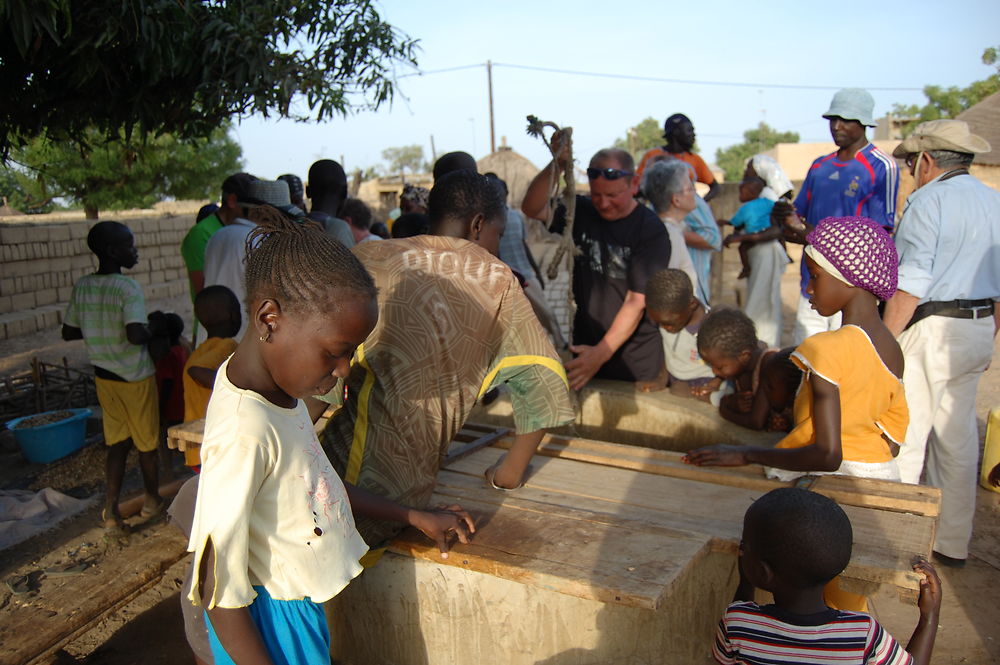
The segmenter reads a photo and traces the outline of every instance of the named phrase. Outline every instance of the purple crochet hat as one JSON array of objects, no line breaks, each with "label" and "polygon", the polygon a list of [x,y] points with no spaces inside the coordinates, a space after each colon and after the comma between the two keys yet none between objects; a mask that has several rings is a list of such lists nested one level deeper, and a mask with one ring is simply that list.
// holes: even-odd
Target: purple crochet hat
[{"label": "purple crochet hat", "polygon": [[888,233],[874,221],[865,217],[829,217],[820,221],[813,231],[808,234],[806,239],[810,246],[838,270],[849,284],[868,291],[884,302],[891,298],[897,289],[898,273],[898,255],[894,244]]}]

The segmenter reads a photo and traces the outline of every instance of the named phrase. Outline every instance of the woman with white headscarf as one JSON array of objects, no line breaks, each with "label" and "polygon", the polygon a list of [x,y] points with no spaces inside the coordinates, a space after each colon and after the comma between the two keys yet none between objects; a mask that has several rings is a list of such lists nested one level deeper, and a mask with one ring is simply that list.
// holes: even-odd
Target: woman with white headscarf
[{"label": "woman with white headscarf", "polygon": [[740,219],[749,213],[761,221],[759,226],[744,225],[743,232],[726,237],[726,246],[734,242],[751,243],[747,252],[749,272],[747,286],[747,299],[743,309],[755,324],[758,338],[772,348],[780,347],[782,317],[780,283],[783,272],[790,260],[781,242],[781,228],[770,223],[770,212],[774,201],[791,196],[792,184],[776,161],[765,155],[758,154],[748,162],[741,185],[741,195],[745,189],[756,194],[756,200],[747,200],[730,222],[735,226],[743,226],[744,222]]}]

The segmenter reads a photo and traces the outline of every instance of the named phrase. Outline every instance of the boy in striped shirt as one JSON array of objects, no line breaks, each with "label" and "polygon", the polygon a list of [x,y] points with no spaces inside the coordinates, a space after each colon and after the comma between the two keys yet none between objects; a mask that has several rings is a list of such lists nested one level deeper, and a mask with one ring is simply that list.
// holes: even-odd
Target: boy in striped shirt
[{"label": "boy in striped shirt", "polygon": [[[851,524],[845,512],[831,499],[801,488],[776,488],[759,499],[746,512],[739,556],[741,579],[735,598],[719,625],[712,655],[721,664],[774,665],[781,663],[875,665],[929,664],[936,632],[941,601],[940,581],[933,567],[923,559],[914,564],[914,569],[924,574],[918,602],[921,617],[905,650],[868,614],[830,609],[823,602],[823,587],[845,569],[850,560],[853,540]],[[752,601],[755,586],[772,593],[775,602],[761,606]]]},{"label": "boy in striped shirt", "polygon": [[142,287],[133,279],[122,274],[122,268],[132,268],[139,262],[133,234],[126,225],[106,220],[95,224],[88,233],[87,245],[100,261],[97,272],[80,278],[75,284],[64,318],[62,334],[64,340],[84,339],[90,362],[94,365],[97,396],[102,410],[104,436],[107,449],[106,474],[106,498],[101,520],[107,530],[123,533],[128,530],[119,512],[118,505],[128,454],[133,445],[137,448],[146,495],[140,519],[147,520],[161,513],[165,504],[158,491],[158,472],[159,414],[154,361],[147,346],[153,335],[148,326]]}]

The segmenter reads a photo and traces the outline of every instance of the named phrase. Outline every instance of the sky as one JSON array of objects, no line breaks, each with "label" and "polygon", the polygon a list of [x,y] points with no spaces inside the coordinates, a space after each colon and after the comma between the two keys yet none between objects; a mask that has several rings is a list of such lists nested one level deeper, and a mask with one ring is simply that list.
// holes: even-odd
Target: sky
[{"label": "sky", "polygon": [[[801,142],[830,141],[826,121],[821,118],[838,87],[865,87],[874,95],[876,118],[887,113],[894,103],[924,103],[923,85],[964,86],[995,71],[980,62],[984,48],[1000,45],[1000,2],[989,0],[840,2],[828,3],[794,1],[681,3],[674,0],[615,2],[531,2],[480,3],[388,1],[377,4],[383,19],[419,42],[418,75],[411,67],[396,67],[398,90],[393,104],[317,124],[249,117],[239,122],[234,132],[243,149],[246,171],[267,179],[291,172],[305,177],[310,163],[323,157],[341,161],[347,170],[384,165],[383,149],[419,143],[430,161],[433,144],[437,154],[463,149],[479,159],[491,152],[486,62],[492,61],[496,145],[505,137],[508,145],[540,167],[550,158],[541,140],[526,136],[527,114],[574,128],[574,153],[579,164],[649,115],[661,122],[675,111],[687,114],[696,126],[698,148],[708,162],[714,162],[716,149],[742,141],[742,132],[763,120],[777,130],[799,132]],[[524,67],[604,74],[600,77],[532,70]]]}]

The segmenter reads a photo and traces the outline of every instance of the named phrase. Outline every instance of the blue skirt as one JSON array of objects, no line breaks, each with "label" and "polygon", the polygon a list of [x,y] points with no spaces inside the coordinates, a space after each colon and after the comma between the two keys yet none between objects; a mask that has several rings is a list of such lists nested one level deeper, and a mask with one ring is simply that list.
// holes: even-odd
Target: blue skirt
[{"label": "blue skirt", "polygon": [[[330,662],[330,636],[323,606],[308,599],[296,600],[273,600],[263,586],[254,586],[257,596],[248,609],[274,665],[311,665]],[[221,644],[206,611],[204,616],[215,665],[235,665]]]}]

